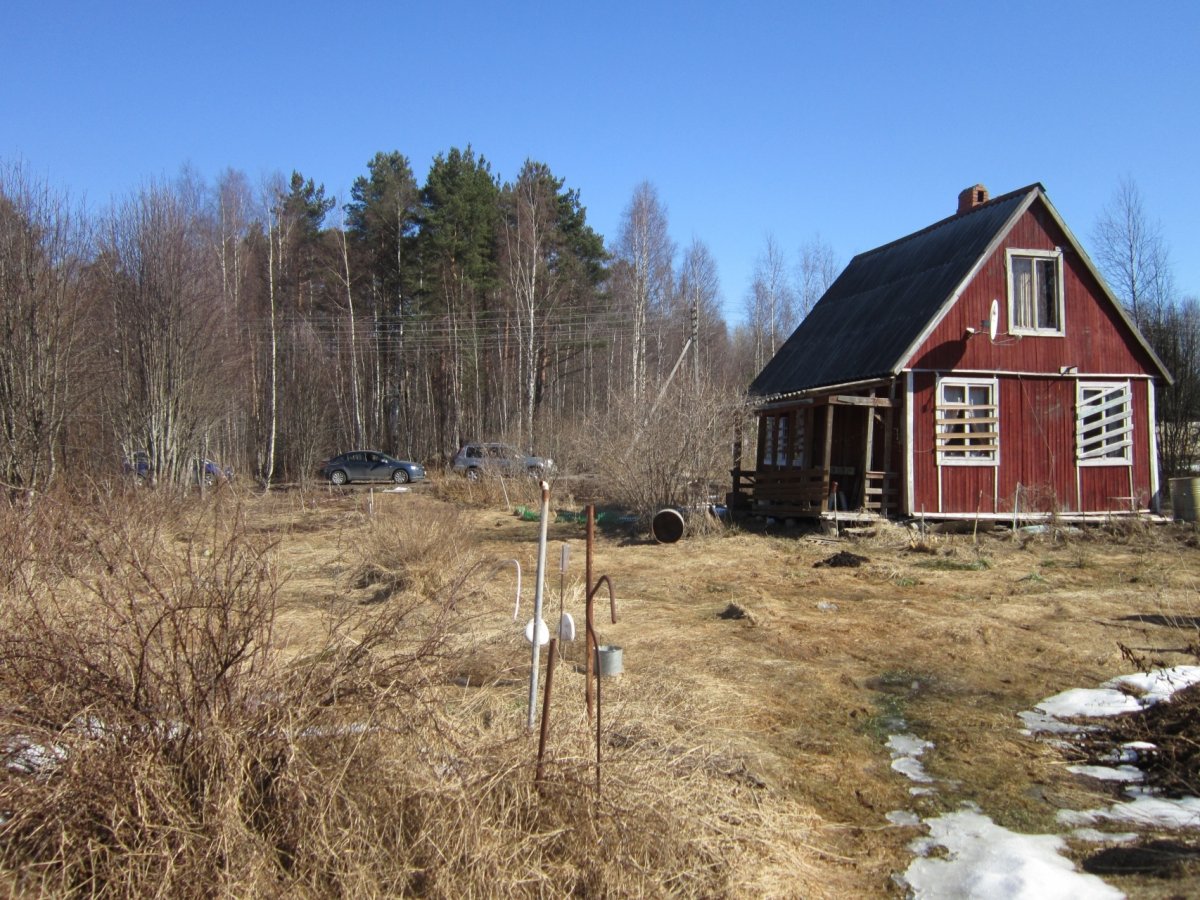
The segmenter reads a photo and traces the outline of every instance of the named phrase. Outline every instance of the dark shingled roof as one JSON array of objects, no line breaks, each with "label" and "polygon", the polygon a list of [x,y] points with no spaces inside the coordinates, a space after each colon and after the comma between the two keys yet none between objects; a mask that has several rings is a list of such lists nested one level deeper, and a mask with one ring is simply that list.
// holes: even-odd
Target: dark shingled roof
[{"label": "dark shingled roof", "polygon": [[1012,216],[1033,191],[1044,190],[1036,184],[992,200],[972,210],[951,217],[901,239],[856,256],[754,380],[749,392],[766,397],[892,375],[903,365],[905,353],[962,282]]}]

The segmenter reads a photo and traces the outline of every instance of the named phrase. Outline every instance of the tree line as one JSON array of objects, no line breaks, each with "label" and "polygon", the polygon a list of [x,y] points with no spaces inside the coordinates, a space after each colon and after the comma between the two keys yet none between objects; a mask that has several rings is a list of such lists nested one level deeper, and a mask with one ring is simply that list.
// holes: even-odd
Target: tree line
[{"label": "tree line", "polygon": [[[817,236],[802,246],[794,264],[770,235],[745,296],[746,322],[731,331],[722,317],[719,272],[708,246],[696,239],[681,251],[670,238],[666,207],[650,182],[636,186],[611,242],[591,228],[580,194],[542,162],[527,161],[512,181],[505,181],[470,146],[435,156],[421,185],[401,152],[377,153],[341,200],[298,171],[255,184],[232,168],[209,183],[190,172],[146,185],[98,213],[87,213],[16,164],[0,163],[0,477],[11,491],[39,490],[56,476],[114,472],[137,451],[146,453],[156,479],[186,484],[197,456],[219,459],[267,485],[310,477],[323,458],[349,448],[373,448],[436,465],[468,439],[503,439],[546,455],[596,454],[597,441],[619,444],[663,409],[667,387],[675,404],[739,394],[831,283],[839,268],[832,249]],[[1162,458],[1166,475],[1187,471],[1195,459],[1200,381],[1200,311],[1194,298],[1177,299],[1162,235],[1148,224],[1133,182],[1124,182],[1096,228],[1097,259],[1112,287],[1176,378],[1159,389]],[[725,447],[729,437],[714,418],[712,441]]]},{"label": "tree line", "polygon": [[704,243],[693,242],[677,265],[663,205],[650,183],[636,188],[611,248],[589,223],[579,194],[542,162],[527,161],[513,181],[502,181],[470,146],[436,156],[422,185],[401,152],[376,153],[342,202],[298,172],[253,186],[243,173],[228,169],[211,184],[186,171],[175,180],[150,183],[97,215],[86,214],[15,164],[0,165],[0,419],[4,483],[14,490],[37,489],[61,472],[111,472],[136,451],[146,452],[157,479],[184,483],[196,456],[226,460],[266,484],[306,478],[328,454],[368,446],[425,462],[444,460],[466,439],[502,438],[546,452],[605,419],[613,405],[646,405],[668,380],[733,386],[752,376],[721,316],[717,266]]}]

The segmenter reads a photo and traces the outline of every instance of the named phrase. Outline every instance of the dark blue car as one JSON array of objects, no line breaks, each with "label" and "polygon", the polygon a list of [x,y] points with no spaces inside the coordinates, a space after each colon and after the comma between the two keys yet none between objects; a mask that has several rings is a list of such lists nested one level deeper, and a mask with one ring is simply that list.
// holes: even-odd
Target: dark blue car
[{"label": "dark blue car", "polygon": [[354,482],[391,482],[402,484],[422,480],[426,475],[424,467],[415,462],[398,460],[378,451],[365,451],[357,450],[344,453],[323,462],[319,473],[336,486]]}]

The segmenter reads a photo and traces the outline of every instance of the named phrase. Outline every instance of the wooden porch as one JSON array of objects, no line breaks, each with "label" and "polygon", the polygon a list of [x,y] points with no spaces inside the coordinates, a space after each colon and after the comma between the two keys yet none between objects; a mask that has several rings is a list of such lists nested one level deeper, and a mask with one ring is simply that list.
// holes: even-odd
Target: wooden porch
[{"label": "wooden porch", "polygon": [[863,395],[838,393],[806,397],[764,406],[760,411],[755,469],[744,469],[736,449],[729,508],[743,514],[784,518],[817,518],[829,511],[857,511],[880,516],[896,515],[902,506],[895,425],[898,402],[893,396],[877,396],[875,387]]}]

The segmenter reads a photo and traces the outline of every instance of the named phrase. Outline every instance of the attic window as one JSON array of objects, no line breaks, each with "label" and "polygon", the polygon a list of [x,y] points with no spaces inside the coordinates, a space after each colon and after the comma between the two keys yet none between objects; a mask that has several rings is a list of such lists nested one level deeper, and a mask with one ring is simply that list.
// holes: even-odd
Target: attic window
[{"label": "attic window", "polygon": [[1061,336],[1064,332],[1063,321],[1063,280],[1061,251],[1009,250],[1007,254],[1008,270],[1008,299],[1009,331],[1014,334]]}]

